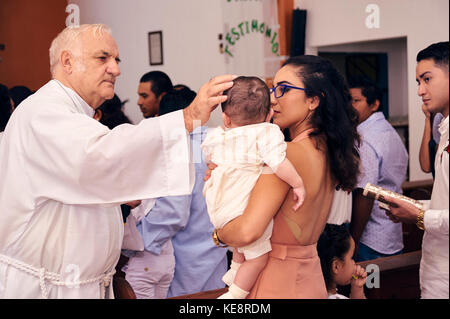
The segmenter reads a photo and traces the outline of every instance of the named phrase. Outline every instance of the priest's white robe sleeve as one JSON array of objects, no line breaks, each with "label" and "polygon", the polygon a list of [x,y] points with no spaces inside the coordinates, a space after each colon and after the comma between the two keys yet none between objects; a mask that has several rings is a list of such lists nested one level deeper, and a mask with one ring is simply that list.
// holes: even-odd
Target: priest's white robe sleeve
[{"label": "priest's white robe sleeve", "polygon": [[50,198],[68,204],[94,204],[127,202],[131,200],[187,194],[191,189],[189,179],[189,163],[188,140],[181,111],[171,113],[161,117],[144,120],[138,125],[121,125],[111,130],[84,114],[73,114],[63,110],[59,111],[58,105],[47,105],[48,111],[36,113],[31,119],[27,147],[31,149],[24,154],[26,165],[22,168],[27,171],[36,197],[43,200]]}]

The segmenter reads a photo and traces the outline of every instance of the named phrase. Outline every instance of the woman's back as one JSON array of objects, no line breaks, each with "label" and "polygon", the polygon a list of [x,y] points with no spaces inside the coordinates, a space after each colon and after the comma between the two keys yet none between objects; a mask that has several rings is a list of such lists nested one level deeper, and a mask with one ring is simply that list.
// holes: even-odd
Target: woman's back
[{"label": "woman's back", "polygon": [[272,249],[269,255],[269,261],[248,298],[327,298],[326,289],[320,266],[320,261],[317,255],[316,243],[325,225],[329,212],[334,192],[333,184],[327,158],[326,152],[316,148],[316,140],[308,138],[288,144],[287,155],[303,179],[307,194],[302,207],[296,211],[292,209],[294,202],[291,189],[274,219],[273,232],[271,240]]},{"label": "woman's back", "polygon": [[[304,181],[306,192],[306,199],[302,206],[296,212],[292,208],[294,204],[292,189],[286,197],[280,209],[275,218],[274,233],[273,231],[272,242],[276,243],[292,245],[310,245],[316,243],[327,221],[333,198],[335,186],[329,167],[328,159],[325,150],[326,146],[316,147],[317,143],[321,143],[316,139],[307,137],[288,144],[287,155]],[[285,231],[287,225],[289,231]]]}]

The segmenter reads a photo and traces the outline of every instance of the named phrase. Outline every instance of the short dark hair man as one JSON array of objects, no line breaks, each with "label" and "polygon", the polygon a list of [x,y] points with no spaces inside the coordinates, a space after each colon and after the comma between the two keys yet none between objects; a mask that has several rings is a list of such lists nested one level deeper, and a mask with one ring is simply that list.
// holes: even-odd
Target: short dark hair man
[{"label": "short dark hair man", "polygon": [[432,44],[417,54],[416,80],[418,85],[418,94],[421,98],[426,110],[432,113],[441,113],[444,117],[439,126],[441,136],[435,159],[435,178],[429,207],[419,209],[409,204],[391,198],[387,199],[394,204],[386,214],[395,222],[414,223],[424,231],[420,269],[421,299],[449,298],[449,134],[448,130],[449,122],[449,41]]},{"label": "short dark hair man", "polygon": [[381,110],[381,101],[382,95],[380,90],[373,82],[366,78],[361,77],[349,80],[350,93],[352,97],[352,105],[359,115],[358,132],[361,136],[360,155],[360,173],[356,187],[353,193],[353,204],[352,211],[351,232],[355,242],[358,246],[356,260],[363,261],[389,256],[401,253],[403,249],[402,225],[392,223],[381,208],[371,199],[363,196],[362,191],[367,183],[378,185],[398,193],[402,191],[401,185],[406,178],[408,159],[407,151],[398,134],[385,118]]},{"label": "short dark hair man", "polygon": [[173,85],[168,75],[161,71],[152,71],[145,74],[141,77],[140,82],[138,88],[138,92],[139,98],[137,103],[139,106],[144,117],[144,118],[148,118],[152,117],[157,116],[161,99],[168,91],[172,90]]}]

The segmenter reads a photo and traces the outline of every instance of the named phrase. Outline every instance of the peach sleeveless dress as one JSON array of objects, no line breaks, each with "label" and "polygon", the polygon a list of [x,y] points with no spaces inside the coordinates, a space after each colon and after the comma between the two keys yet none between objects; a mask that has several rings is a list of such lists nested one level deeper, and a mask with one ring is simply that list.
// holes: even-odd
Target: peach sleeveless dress
[{"label": "peach sleeveless dress", "polygon": [[[295,244],[297,241],[289,225],[290,222],[288,217],[279,212],[274,218],[273,231],[271,241],[272,249],[269,253],[269,259],[267,265],[260,274],[247,299],[327,299],[328,296],[316,247],[317,243],[305,246]],[[300,140],[308,137],[308,133],[303,136],[299,136],[296,140]]]}]

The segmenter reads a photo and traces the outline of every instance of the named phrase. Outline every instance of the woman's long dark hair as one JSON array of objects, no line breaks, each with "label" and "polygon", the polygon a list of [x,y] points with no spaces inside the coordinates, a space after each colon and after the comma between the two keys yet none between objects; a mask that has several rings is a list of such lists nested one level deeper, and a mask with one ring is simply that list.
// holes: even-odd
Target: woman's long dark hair
[{"label": "woman's long dark hair", "polygon": [[314,130],[311,136],[318,136],[325,135],[328,155],[330,163],[331,170],[338,183],[337,187],[346,190],[352,190],[356,184],[359,171],[359,153],[357,147],[359,147],[359,136],[356,129],[358,122],[358,115],[351,105],[350,93],[344,79],[334,67],[329,60],[317,56],[307,55],[289,58],[282,66],[290,65],[298,69],[297,74],[304,84],[305,88],[305,93],[307,97],[318,97],[320,101],[310,120]]}]

